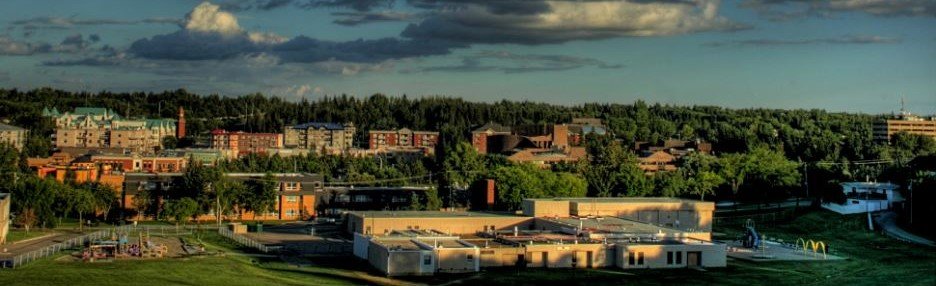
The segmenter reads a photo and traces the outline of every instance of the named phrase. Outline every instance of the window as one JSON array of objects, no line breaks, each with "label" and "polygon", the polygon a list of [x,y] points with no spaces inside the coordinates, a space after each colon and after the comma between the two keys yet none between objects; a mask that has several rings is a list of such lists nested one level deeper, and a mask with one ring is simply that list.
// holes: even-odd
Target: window
[{"label": "window", "polygon": [[350,196],[348,195],[342,194],[337,196],[336,201],[341,202],[350,202]]},{"label": "window", "polygon": [[676,252],[676,258],[675,263],[678,264],[682,264],[682,252]]},{"label": "window", "polygon": [[423,257],[423,265],[431,265],[432,263],[432,256],[430,255],[426,255],[424,256]]},{"label": "window", "polygon": [[628,253],[628,265],[635,265],[635,260],[636,256],[635,252],[632,251]]},{"label": "window", "polygon": [[298,202],[298,196],[286,196],[286,201],[291,203]]},{"label": "window", "polygon": [[642,252],[638,252],[637,255],[638,255],[637,260],[637,265],[644,265],[644,253]]},{"label": "window", "polygon": [[467,260],[469,261],[473,261],[474,257],[473,254],[468,254],[467,256]]},{"label": "window", "polygon": [[672,265],[674,262],[674,253],[672,252],[667,252],[667,262],[665,262],[669,265]]}]

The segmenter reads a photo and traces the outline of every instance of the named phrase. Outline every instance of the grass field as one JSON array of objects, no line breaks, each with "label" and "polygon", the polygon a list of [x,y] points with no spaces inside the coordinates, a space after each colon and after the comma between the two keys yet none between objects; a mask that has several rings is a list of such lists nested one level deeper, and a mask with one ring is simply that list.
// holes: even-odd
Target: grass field
[{"label": "grass field", "polygon": [[[688,269],[623,271],[612,269],[570,270],[562,269],[486,269],[480,273],[393,280],[371,275],[366,264],[351,258],[321,258],[312,260],[316,266],[298,268],[289,266],[277,259],[250,256],[249,250],[241,249],[213,233],[203,234],[203,241],[208,244],[209,250],[218,249],[228,252],[225,256],[89,264],[45,259],[11,271],[0,271],[0,285],[299,285],[404,285],[413,283],[492,286],[497,285],[617,285],[628,284],[653,285],[676,284],[705,285],[894,285],[936,285],[936,251],[932,248],[923,248],[892,240],[879,234],[865,231],[865,216],[841,216],[827,211],[814,211],[787,223],[758,227],[758,231],[770,236],[792,241],[799,237],[824,241],[829,244],[832,253],[849,258],[843,261],[795,262],[748,262],[729,259],[729,266],[701,271]],[[740,232],[740,223],[724,223],[715,230],[730,235]]]},{"label": "grass field", "polygon": [[46,258],[13,270],[0,270],[0,285],[200,285],[354,285],[395,284],[390,279],[370,276],[360,272],[337,268],[309,267],[296,268],[291,267],[275,258],[258,257],[240,248],[214,233],[204,233],[201,238],[209,251],[222,250],[227,254],[223,256],[209,256],[175,259],[143,260],[126,260],[113,262],[90,263],[57,261],[53,258]]}]

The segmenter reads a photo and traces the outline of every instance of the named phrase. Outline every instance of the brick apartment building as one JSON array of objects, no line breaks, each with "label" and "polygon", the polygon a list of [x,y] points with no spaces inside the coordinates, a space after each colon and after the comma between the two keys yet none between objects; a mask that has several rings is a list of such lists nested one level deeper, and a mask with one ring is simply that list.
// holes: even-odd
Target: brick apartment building
[{"label": "brick apartment building", "polygon": [[274,133],[250,133],[239,131],[228,131],[221,129],[216,129],[211,132],[211,149],[230,150],[235,154],[240,155],[252,153],[266,153],[271,149],[283,148],[284,144],[283,135]]},{"label": "brick apartment building", "polygon": [[376,130],[368,131],[368,141],[370,150],[414,149],[421,149],[426,151],[426,153],[433,153],[439,139],[439,133],[428,131],[413,131],[407,128],[403,128],[398,130]]},{"label": "brick apartment building", "polygon": [[[259,220],[298,220],[310,218],[315,216],[316,195],[322,191],[323,185],[323,179],[322,175],[303,173],[276,173],[271,175],[276,179],[276,201],[272,210],[264,214],[256,214],[252,212],[240,212],[225,218],[228,219]],[[120,204],[125,213],[135,213],[133,201],[136,195],[143,190],[152,193],[163,193],[172,189],[173,183],[183,174],[179,173],[127,173],[123,190],[120,196]],[[226,173],[227,178],[244,182],[265,179],[266,173]],[[201,220],[215,220],[214,213],[197,218]],[[136,219],[153,219],[148,216],[151,214]]]}]

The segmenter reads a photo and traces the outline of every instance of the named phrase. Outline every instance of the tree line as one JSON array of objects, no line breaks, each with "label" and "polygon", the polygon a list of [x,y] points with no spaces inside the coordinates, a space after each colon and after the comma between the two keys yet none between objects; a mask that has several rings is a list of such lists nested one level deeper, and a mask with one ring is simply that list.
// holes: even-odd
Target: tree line
[{"label": "tree line", "polygon": [[[872,141],[872,124],[886,116],[811,110],[735,109],[707,106],[676,106],[636,102],[632,104],[590,104],[563,106],[529,102],[503,101],[490,103],[472,102],[457,98],[441,97],[410,98],[375,95],[364,98],[337,96],[293,102],[257,94],[237,97],[201,96],[180,90],[157,93],[75,93],[51,89],[40,89],[25,91],[0,89],[0,115],[18,125],[32,129],[25,153],[8,155],[21,159],[27,156],[48,155],[48,137],[52,129],[51,122],[39,116],[43,107],[55,107],[64,112],[76,106],[105,106],[128,116],[174,117],[178,106],[186,107],[189,134],[204,135],[213,128],[262,132],[281,132],[284,126],[309,121],[354,122],[358,126],[357,143],[365,142],[366,130],[403,128],[440,131],[442,139],[434,157],[417,159],[395,158],[355,158],[317,155],[290,157],[251,155],[235,160],[219,162],[217,169],[222,172],[310,172],[323,174],[328,182],[386,185],[427,184],[438,186],[440,200],[444,206],[459,206],[466,201],[464,190],[479,180],[490,178],[498,181],[498,195],[504,209],[515,209],[522,197],[577,196],[657,196],[707,198],[714,196],[739,200],[762,201],[804,194],[805,183],[819,190],[834,190],[840,181],[869,178],[905,182],[905,164],[914,157],[936,153],[936,143],[932,138],[901,133],[886,143]],[[478,155],[467,141],[472,129],[491,121],[506,125],[568,123],[573,117],[597,117],[608,123],[609,136],[588,135],[585,142],[591,156],[583,162],[556,165],[549,170],[508,162],[503,155]],[[658,142],[671,138],[690,140],[699,139],[713,143],[714,155],[694,154],[679,160],[679,171],[657,173],[649,177],[638,168],[636,155],[630,149],[634,142]],[[204,212],[207,201],[198,199],[202,191],[191,186],[191,194],[180,196],[192,199]],[[869,160],[881,160],[881,164],[852,164]],[[813,197],[826,196],[825,192],[812,192]],[[188,202],[178,209],[189,210]]]}]

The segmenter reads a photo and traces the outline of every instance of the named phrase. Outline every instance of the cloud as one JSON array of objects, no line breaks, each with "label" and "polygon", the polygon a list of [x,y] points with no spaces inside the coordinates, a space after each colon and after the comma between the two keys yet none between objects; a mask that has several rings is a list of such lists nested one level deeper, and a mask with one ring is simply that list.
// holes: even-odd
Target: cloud
[{"label": "cloud", "polygon": [[330,7],[331,8],[344,8],[351,9],[362,12],[369,11],[377,7],[390,7],[394,4],[395,0],[308,0],[299,4],[300,7],[309,9],[316,8]]},{"label": "cloud", "polygon": [[4,36],[0,36],[0,55],[30,55],[37,53],[47,52],[51,50],[51,46],[49,44],[41,43],[35,43],[22,41],[18,41],[9,37]]},{"label": "cloud", "polygon": [[346,26],[354,26],[371,23],[380,22],[408,21],[417,19],[421,16],[413,13],[409,13],[392,11],[382,11],[378,12],[336,12],[331,15],[340,17],[332,22],[336,24]]},{"label": "cloud", "polygon": [[1,71],[0,72],[0,82],[6,82],[11,81],[12,78],[9,72]]},{"label": "cloud", "polygon": [[800,39],[795,40],[779,39],[756,39],[732,41],[715,42],[705,43],[706,46],[720,47],[723,46],[779,46],[802,45],[827,44],[842,45],[865,44],[889,44],[900,43],[902,40],[898,38],[885,37],[879,36],[855,35],[847,35],[847,36],[824,38]]},{"label": "cloud", "polygon": [[[277,57],[281,63],[295,62],[300,63],[335,62],[366,63],[376,63],[387,60],[433,55],[448,54],[452,48],[463,46],[443,41],[425,40],[411,40],[392,38],[375,39],[340,42],[319,40],[305,36],[300,36],[290,39],[270,33],[247,32],[241,28],[233,14],[220,10],[220,6],[205,2],[197,6],[186,17],[187,21],[179,31],[136,41],[129,47],[128,52],[140,58],[162,60],[222,60],[262,53]],[[357,67],[350,70],[367,70]]]},{"label": "cloud", "polygon": [[78,53],[86,51],[92,43],[85,40],[81,34],[74,34],[66,37],[58,44],[50,44],[42,42],[33,42],[17,40],[7,36],[0,36],[0,55],[24,56],[28,55],[48,53]]},{"label": "cloud", "polygon": [[[690,4],[680,1],[647,1],[639,3],[623,1],[515,1],[515,6],[494,5],[491,1],[466,4],[448,4],[420,23],[408,26],[400,35],[414,39],[437,39],[467,43],[512,43],[532,45],[566,42],[576,40],[590,40],[634,36],[664,36],[713,31],[730,31],[746,29],[747,25],[736,23],[718,15],[719,0],[697,0]],[[547,8],[529,8],[533,3],[525,2],[534,2]],[[515,11],[506,8],[513,7]]]},{"label": "cloud", "polygon": [[[576,69],[589,66],[604,69],[613,69],[622,68],[624,65],[616,64],[611,64],[595,59],[561,55],[523,54],[519,54],[503,51],[484,51],[471,55],[462,57],[461,64],[457,65],[428,67],[416,70],[420,72],[474,72],[497,71],[505,73],[517,73],[551,71],[558,71]],[[485,61],[494,63],[484,64]]]},{"label": "cloud", "polygon": [[236,18],[233,14],[226,12],[220,10],[220,6],[212,4],[208,2],[203,2],[186,15],[186,21],[183,27],[189,31],[208,33],[218,33],[224,35],[233,35],[243,33],[243,30],[240,28]]},{"label": "cloud", "polygon": [[126,20],[104,19],[80,19],[73,17],[68,18],[60,17],[36,17],[34,18],[19,20],[10,23],[14,26],[18,26],[25,30],[46,29],[65,29],[77,26],[115,25],[155,24],[180,24],[182,21],[178,19],[166,18],[149,18],[141,20]]},{"label": "cloud", "polygon": [[866,13],[873,16],[888,17],[936,17],[936,1],[930,0],[830,0],[822,1],[800,0],[747,0],[739,6],[753,9],[770,20],[780,21],[811,16],[824,17],[831,17],[833,13],[854,12]]}]

